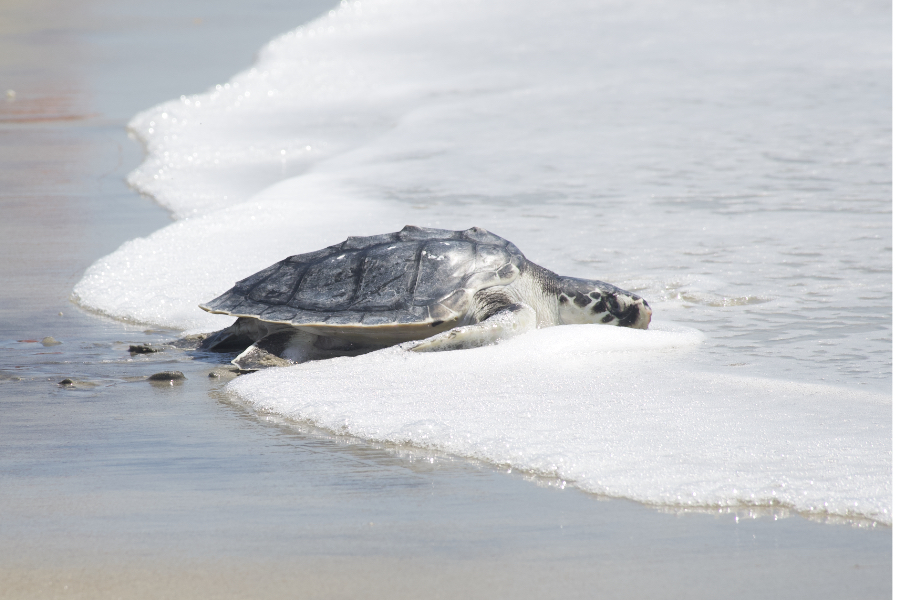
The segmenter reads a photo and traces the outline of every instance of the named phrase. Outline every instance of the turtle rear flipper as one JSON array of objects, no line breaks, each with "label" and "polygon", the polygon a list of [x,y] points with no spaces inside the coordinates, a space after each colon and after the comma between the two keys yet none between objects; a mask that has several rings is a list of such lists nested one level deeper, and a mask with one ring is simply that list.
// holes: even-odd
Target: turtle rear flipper
[{"label": "turtle rear flipper", "polygon": [[232,352],[246,349],[259,339],[268,334],[268,328],[260,328],[260,322],[254,318],[240,317],[230,326],[206,337],[199,345],[199,349],[214,352]]},{"label": "turtle rear flipper", "polygon": [[280,331],[269,335],[251,345],[234,359],[230,362],[244,371],[253,371],[278,366],[287,366],[300,361],[293,361],[282,356],[292,344],[292,339],[296,334],[291,331]]}]

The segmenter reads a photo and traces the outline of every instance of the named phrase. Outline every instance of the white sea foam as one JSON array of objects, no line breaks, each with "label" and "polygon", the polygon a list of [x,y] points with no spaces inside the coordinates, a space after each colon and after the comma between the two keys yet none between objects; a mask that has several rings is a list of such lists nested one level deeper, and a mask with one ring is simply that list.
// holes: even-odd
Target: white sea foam
[{"label": "white sea foam", "polygon": [[656,332],[585,326],[543,329],[498,345],[469,351],[417,354],[391,349],[356,358],[331,360],[257,373],[234,381],[229,389],[259,408],[340,432],[375,440],[433,448],[561,479],[588,491],[656,504],[707,508],[742,505],[790,507],[807,513],[862,517],[890,523],[890,452],[890,403],[882,397],[828,387],[696,371],[678,349],[698,343],[698,332],[664,325]]},{"label": "white sea foam", "polygon": [[[92,266],[74,291],[79,303],[117,317],[190,330],[217,330],[229,321],[196,309],[244,277],[278,260],[360,235],[394,231],[407,224],[459,229],[479,225],[515,242],[529,258],[564,275],[604,279],[643,294],[655,309],[650,332],[574,327],[546,329],[488,349],[412,356],[392,351],[241,377],[231,388],[257,406],[363,437],[423,445],[560,477],[587,490],[668,505],[717,506],[780,504],[811,513],[855,515],[890,523],[890,115],[890,4],[827,2],[817,4],[575,1],[564,6],[535,1],[368,0],[343,4],[325,17],[278,38],[262,50],[257,66],[208,92],[164,104],[136,116],[129,127],[146,145],[149,156],[129,181],[171,209],[178,221],[145,239],[134,240]],[[656,325],[661,321],[687,323],[705,335],[702,345],[688,330]]]}]

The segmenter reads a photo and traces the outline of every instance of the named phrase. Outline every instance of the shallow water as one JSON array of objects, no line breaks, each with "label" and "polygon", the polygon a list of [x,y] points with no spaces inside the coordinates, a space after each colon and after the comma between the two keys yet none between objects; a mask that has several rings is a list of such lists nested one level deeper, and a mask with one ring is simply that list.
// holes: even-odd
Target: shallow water
[{"label": "shallow water", "polygon": [[[99,3],[73,14],[32,7],[44,20],[49,13],[60,21],[4,40],[47,50],[46,40],[78,40],[80,52],[67,49],[40,64],[52,74],[35,69],[17,70],[46,85],[38,119],[0,124],[3,215],[0,238],[3,254],[0,312],[0,539],[0,589],[5,597],[260,597],[295,597],[298,588],[326,597],[390,594],[397,597],[595,596],[599,589],[616,596],[758,597],[789,589],[794,597],[884,597],[889,589],[890,527],[825,526],[784,508],[734,507],[713,515],[674,508],[662,513],[630,501],[607,500],[575,490],[562,479],[540,477],[405,444],[375,444],[260,411],[222,390],[231,377],[210,378],[222,359],[170,349],[160,354],[130,355],[128,345],[171,340],[181,332],[103,319],[72,306],[67,297],[87,266],[125,240],[150,233],[170,222],[165,212],[127,190],[122,179],[140,160],[139,148],[124,138],[122,119],[152,101],[178,95],[177,80],[150,78],[163,56],[189,67],[202,6],[158,4],[159,21],[146,21],[146,7]],[[239,6],[221,5],[223,26],[204,40],[224,37],[231,53],[242,39],[247,53],[282,28],[290,4],[268,21],[269,33],[256,41],[245,36],[262,27]],[[88,84],[75,94],[55,88],[76,65],[86,71]],[[155,385],[144,380],[151,373],[175,368],[188,376],[181,384]],[[28,85],[19,81],[16,104],[3,105],[17,116],[33,106]],[[318,234],[329,243],[345,235],[340,217],[331,231],[320,221]],[[183,80],[216,82],[210,67],[196,67]],[[355,215],[372,214],[372,228],[393,225],[361,202]],[[191,261],[175,260],[166,267],[180,278]],[[119,72],[130,78],[133,95],[116,86]],[[64,343],[55,347],[39,343],[48,334]],[[38,56],[17,48],[0,56]],[[147,81],[133,73],[145,59]],[[50,114],[81,118],[40,120]],[[235,66],[218,65],[222,78]],[[64,376],[74,380],[74,386],[59,386]],[[136,52],[130,41],[155,52]],[[191,252],[214,252],[198,244]]]}]

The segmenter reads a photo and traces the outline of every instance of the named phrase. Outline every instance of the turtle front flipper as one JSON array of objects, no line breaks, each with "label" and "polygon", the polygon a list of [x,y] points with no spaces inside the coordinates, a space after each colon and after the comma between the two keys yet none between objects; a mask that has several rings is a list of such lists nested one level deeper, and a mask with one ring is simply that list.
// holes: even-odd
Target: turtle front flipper
[{"label": "turtle front flipper", "polygon": [[513,304],[482,321],[471,325],[457,327],[425,339],[401,344],[402,349],[419,352],[464,349],[478,347],[495,343],[503,339],[515,336],[537,328],[536,311],[529,306],[522,304]]}]

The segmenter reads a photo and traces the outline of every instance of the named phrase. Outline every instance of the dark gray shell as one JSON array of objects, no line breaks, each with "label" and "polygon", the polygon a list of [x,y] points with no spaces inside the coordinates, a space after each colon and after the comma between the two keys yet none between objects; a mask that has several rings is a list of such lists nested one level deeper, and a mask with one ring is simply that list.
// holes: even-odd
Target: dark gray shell
[{"label": "dark gray shell", "polygon": [[476,292],[488,287],[507,285],[516,280],[527,261],[515,245],[477,226],[464,231],[455,231],[408,226],[399,232],[366,237],[350,237],[345,242],[314,252],[289,257],[235,284],[232,289],[201,307],[210,312],[296,325],[333,326],[360,328],[399,325],[436,325],[457,320],[466,313]]}]

